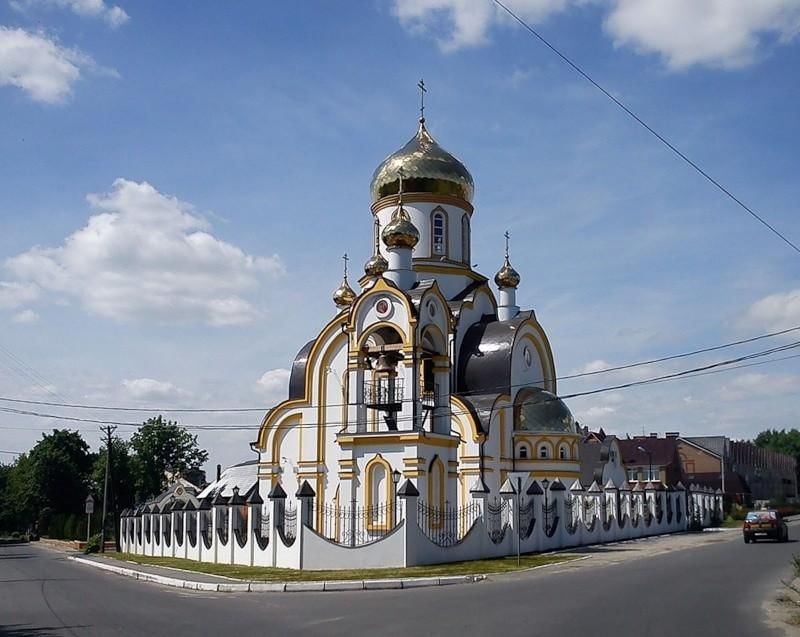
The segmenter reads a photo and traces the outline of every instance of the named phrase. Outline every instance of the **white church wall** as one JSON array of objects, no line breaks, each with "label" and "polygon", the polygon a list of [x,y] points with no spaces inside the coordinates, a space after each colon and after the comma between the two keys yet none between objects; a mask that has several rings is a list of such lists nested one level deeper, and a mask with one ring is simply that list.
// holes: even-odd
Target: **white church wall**
[{"label": "white church wall", "polygon": [[308,528],[303,528],[304,555],[303,560],[304,568],[314,570],[337,569],[345,568],[354,569],[396,567],[401,567],[405,566],[404,553],[404,523],[401,524],[378,541],[357,547],[347,547],[330,541]]}]

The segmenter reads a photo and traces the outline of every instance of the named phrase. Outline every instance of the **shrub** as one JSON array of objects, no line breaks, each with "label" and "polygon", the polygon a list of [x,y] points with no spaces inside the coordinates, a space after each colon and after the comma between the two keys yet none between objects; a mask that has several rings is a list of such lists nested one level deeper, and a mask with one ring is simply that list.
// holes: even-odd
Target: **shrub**
[{"label": "shrub", "polygon": [[752,510],[752,509],[736,504],[732,508],[730,516],[733,520],[742,521],[746,518],[747,513]]},{"label": "shrub", "polygon": [[97,553],[101,550],[101,534],[98,533],[90,537],[88,541],[84,550],[84,554]]},{"label": "shrub", "polygon": [[800,554],[793,554],[792,559],[792,565],[794,573],[794,578],[800,577]]}]

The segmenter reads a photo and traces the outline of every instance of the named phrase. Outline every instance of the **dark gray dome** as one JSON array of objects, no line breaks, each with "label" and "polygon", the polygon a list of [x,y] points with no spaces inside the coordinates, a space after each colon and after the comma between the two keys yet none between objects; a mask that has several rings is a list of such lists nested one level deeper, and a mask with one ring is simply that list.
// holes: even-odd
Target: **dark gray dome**
[{"label": "dark gray dome", "polygon": [[521,391],[516,403],[515,416],[515,430],[548,433],[566,433],[573,434],[577,433],[577,426],[574,418],[565,403],[555,395],[540,388],[529,388]]}]

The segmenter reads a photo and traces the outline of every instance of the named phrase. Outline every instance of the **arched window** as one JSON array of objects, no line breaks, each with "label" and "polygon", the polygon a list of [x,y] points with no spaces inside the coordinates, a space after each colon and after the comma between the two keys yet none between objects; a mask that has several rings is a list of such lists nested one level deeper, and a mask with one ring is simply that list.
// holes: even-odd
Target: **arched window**
[{"label": "arched window", "polygon": [[541,444],[539,448],[539,458],[544,459],[548,459],[549,457],[549,446],[545,444]]},{"label": "arched window", "polygon": [[563,460],[568,459],[569,459],[569,451],[567,446],[562,444],[559,448],[559,458]]},{"label": "arched window", "polygon": [[526,446],[524,445],[520,445],[519,450],[519,454],[518,454],[520,459],[527,459],[528,457],[528,450]]},{"label": "arched window", "polygon": [[432,228],[432,243],[431,250],[433,255],[446,256],[447,252],[446,231],[446,220],[444,212],[441,208],[436,208],[433,213],[431,222]]},{"label": "arched window", "polygon": [[471,258],[470,253],[470,223],[468,214],[464,214],[461,221],[462,228],[461,229],[461,240],[462,246],[461,254],[463,263],[470,267]]}]

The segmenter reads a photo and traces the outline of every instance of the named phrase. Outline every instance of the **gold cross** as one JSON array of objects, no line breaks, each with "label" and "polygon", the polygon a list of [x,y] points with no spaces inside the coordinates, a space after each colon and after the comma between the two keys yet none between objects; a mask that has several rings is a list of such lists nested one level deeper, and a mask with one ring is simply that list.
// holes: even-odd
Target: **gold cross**
[{"label": "gold cross", "polygon": [[419,118],[420,123],[425,123],[424,111],[425,107],[424,102],[424,95],[427,91],[426,87],[425,89],[424,79],[420,79],[417,86],[420,90],[420,120]]}]

